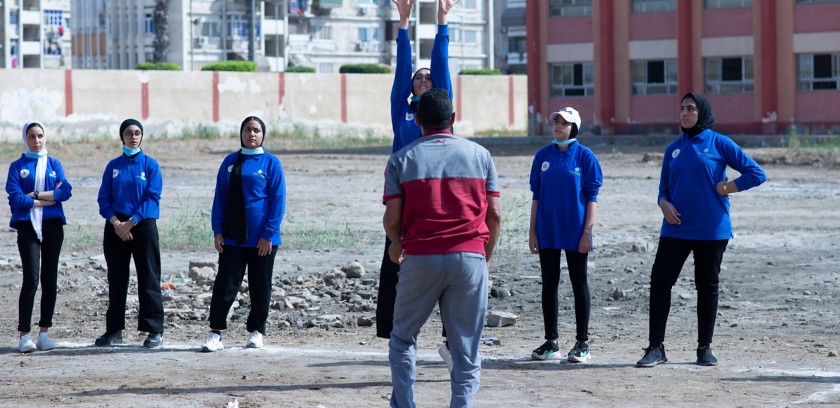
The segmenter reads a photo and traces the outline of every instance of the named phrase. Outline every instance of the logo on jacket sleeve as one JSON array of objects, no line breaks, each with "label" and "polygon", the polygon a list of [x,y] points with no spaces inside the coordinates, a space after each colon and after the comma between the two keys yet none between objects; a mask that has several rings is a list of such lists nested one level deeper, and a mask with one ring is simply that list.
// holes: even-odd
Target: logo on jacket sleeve
[{"label": "logo on jacket sleeve", "polygon": [[113,169],[112,174],[112,178],[114,178],[118,177],[119,173],[119,170],[117,169]]},{"label": "logo on jacket sleeve", "polygon": [[58,177],[57,176],[57,175],[55,171],[54,170],[48,175],[52,178]]},{"label": "logo on jacket sleeve", "polygon": [[680,153],[680,149],[674,149],[676,150],[672,151],[672,158],[676,158]]},{"label": "logo on jacket sleeve", "polygon": [[543,171],[543,172],[548,170],[550,166],[550,164],[548,161],[544,161],[541,166],[541,171]]},{"label": "logo on jacket sleeve", "polygon": [[405,120],[408,121],[414,121],[415,119],[415,114],[413,113],[407,112],[405,116]]},{"label": "logo on jacket sleeve", "polygon": [[228,174],[229,173],[233,173],[232,172],[234,165],[229,165],[227,169]]},{"label": "logo on jacket sleeve", "polygon": [[145,172],[141,172],[139,176],[137,177],[140,178],[142,180],[146,181],[146,177]]},{"label": "logo on jacket sleeve", "polygon": [[21,178],[27,178],[30,173],[30,171],[29,170],[24,168],[25,169],[21,169],[19,174]]}]

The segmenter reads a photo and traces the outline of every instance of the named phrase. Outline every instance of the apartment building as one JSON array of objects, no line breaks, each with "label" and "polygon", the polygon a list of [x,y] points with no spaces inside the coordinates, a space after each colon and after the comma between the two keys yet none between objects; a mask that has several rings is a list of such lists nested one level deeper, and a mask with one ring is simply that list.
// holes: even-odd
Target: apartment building
[{"label": "apartment building", "polygon": [[497,48],[496,59],[496,68],[506,74],[525,74],[527,66],[526,35],[526,0],[494,0],[498,11],[498,25],[499,29],[495,32]]},{"label": "apartment building", "polygon": [[0,68],[14,69],[23,68],[69,68],[71,64],[71,49],[69,24],[71,20],[70,0],[0,0]]},{"label": "apartment building", "polygon": [[840,125],[836,110],[840,91],[840,0],[527,0],[527,26],[529,109],[532,113],[531,132],[544,134],[549,113],[565,106],[573,106],[579,110],[585,124],[602,133],[642,133],[675,129],[680,95],[690,91],[704,93],[713,105],[717,128],[728,132],[767,133],[782,131],[790,125],[803,125],[817,130]]},{"label": "apartment building", "polygon": [[[235,59],[249,59],[250,7],[255,7],[254,59],[262,71],[284,71],[287,66],[309,66],[323,73],[337,73],[341,65],[352,63],[366,63],[394,65],[396,48],[393,44],[398,24],[398,15],[390,0],[267,0],[263,1],[169,0],[166,9],[169,46],[165,61],[179,64],[186,70],[198,70],[207,63]],[[72,7],[75,12],[73,47],[79,68],[104,69],[132,69],[139,63],[153,60],[155,34],[155,10],[159,2],[154,0],[72,0]],[[492,0],[462,0],[449,15],[450,33],[450,62],[455,73],[463,69],[494,66],[493,5]],[[428,66],[436,28],[436,0],[416,0],[411,30],[416,65]]]}]

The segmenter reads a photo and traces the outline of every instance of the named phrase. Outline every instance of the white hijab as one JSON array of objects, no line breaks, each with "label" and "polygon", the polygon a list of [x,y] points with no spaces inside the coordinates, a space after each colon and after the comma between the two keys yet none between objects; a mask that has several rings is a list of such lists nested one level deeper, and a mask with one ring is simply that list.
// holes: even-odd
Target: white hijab
[{"label": "white hijab", "polygon": [[[45,177],[48,157],[48,153],[46,147],[46,138],[43,147],[39,152],[30,152],[27,141],[27,129],[33,124],[37,125],[43,130],[43,125],[39,122],[33,121],[25,123],[22,130],[24,146],[26,147],[26,157],[32,157],[37,156],[37,160],[34,183],[34,190],[40,192],[44,190],[45,186]],[[30,219],[39,241],[43,241],[42,232],[43,208],[34,206],[30,210]]]}]

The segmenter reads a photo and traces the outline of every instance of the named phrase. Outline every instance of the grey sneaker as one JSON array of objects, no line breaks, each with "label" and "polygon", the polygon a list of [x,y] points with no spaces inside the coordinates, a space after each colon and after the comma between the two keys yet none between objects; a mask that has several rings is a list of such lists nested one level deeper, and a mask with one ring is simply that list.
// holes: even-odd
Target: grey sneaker
[{"label": "grey sneaker", "polygon": [[657,348],[652,346],[645,349],[645,353],[642,359],[641,359],[636,363],[637,367],[652,367],[658,364],[668,362],[665,352],[664,345],[660,344]]},{"label": "grey sneaker", "polygon": [[719,363],[716,358],[713,354],[710,346],[706,345],[698,348],[696,352],[697,354],[697,364],[703,366],[715,366]]},{"label": "grey sneaker", "polygon": [[163,342],[162,337],[162,333],[149,333],[146,340],[144,341],[143,346],[150,349],[155,348],[161,347]]},{"label": "grey sneaker", "polygon": [[110,346],[114,344],[121,344],[123,341],[122,330],[119,330],[111,332],[107,332],[95,340],[95,346],[104,347]]}]

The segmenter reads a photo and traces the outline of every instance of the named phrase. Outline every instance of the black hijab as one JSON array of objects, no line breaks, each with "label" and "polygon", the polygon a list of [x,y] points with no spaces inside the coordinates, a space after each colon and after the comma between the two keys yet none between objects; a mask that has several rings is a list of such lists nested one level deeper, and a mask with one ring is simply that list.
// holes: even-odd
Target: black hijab
[{"label": "black hijab", "polygon": [[711,128],[715,121],[714,117],[711,110],[711,105],[705,97],[697,93],[690,92],[684,95],[681,100],[681,103],[687,99],[693,99],[696,104],[698,112],[698,120],[694,127],[690,128],[684,128],[681,126],[682,131],[688,136],[691,137],[695,136],[705,130]]},{"label": "black hijab", "polygon": [[[411,101],[409,105],[411,111],[416,113],[419,105],[419,101],[420,95],[416,95],[414,92],[414,88],[413,83],[417,76],[421,70],[429,70],[430,73],[429,68],[419,68],[413,75],[411,81]],[[435,84],[430,80],[433,88]]]},{"label": "black hijab", "polygon": [[[240,151],[235,162],[229,179],[228,194],[223,222],[223,236],[241,242],[247,241],[248,237],[244,192],[242,181],[242,164],[244,155]],[[266,135],[265,132],[266,128],[265,123],[259,118],[255,116],[250,116],[244,119],[240,128],[240,143],[242,147],[245,147],[242,137],[242,132],[249,121],[256,121],[260,124],[263,136],[263,143]]]}]

